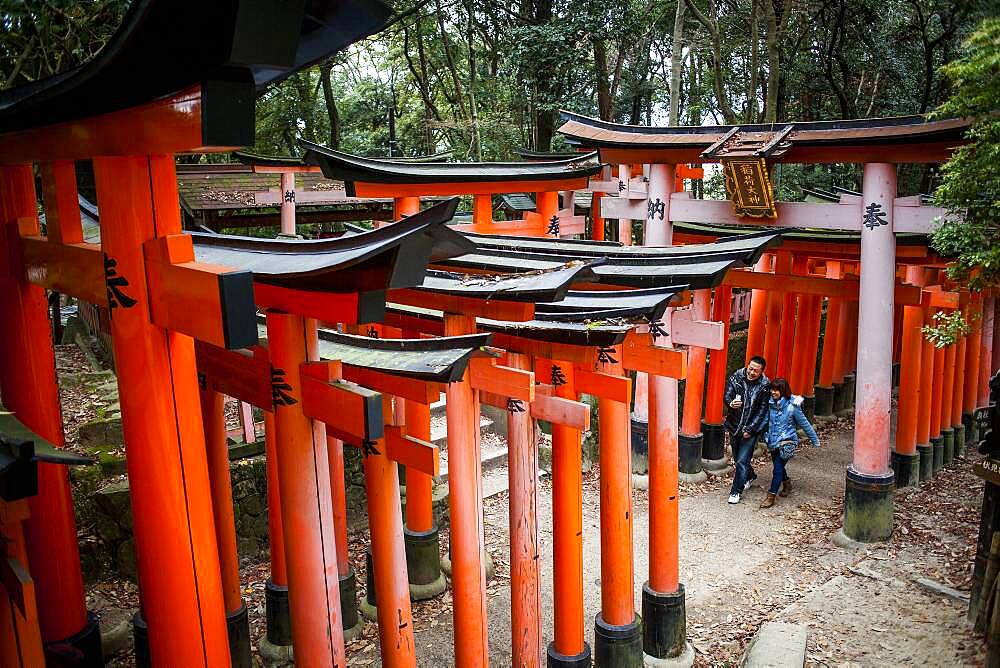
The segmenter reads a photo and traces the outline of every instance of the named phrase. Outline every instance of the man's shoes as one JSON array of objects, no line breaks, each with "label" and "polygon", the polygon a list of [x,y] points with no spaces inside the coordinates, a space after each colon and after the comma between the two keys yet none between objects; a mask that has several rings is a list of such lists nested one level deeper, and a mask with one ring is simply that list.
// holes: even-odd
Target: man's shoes
[{"label": "man's shoes", "polygon": [[775,505],[775,500],[776,494],[768,492],[759,507],[763,509],[769,508]]},{"label": "man's shoes", "polygon": [[782,497],[787,497],[790,491],[791,483],[789,479],[787,479],[782,483],[779,495]]},{"label": "man's shoes", "polygon": [[738,504],[741,499],[741,495],[738,493],[731,493],[728,499],[728,504]]},{"label": "man's shoes", "polygon": [[743,490],[744,493],[750,489],[757,477],[758,476],[754,475],[748,479],[744,485]]}]

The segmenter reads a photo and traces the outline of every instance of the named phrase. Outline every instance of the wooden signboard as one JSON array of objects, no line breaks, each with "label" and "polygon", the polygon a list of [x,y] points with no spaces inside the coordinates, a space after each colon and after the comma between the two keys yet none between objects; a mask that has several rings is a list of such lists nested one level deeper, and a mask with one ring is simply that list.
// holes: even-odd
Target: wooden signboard
[{"label": "wooden signboard", "polygon": [[725,184],[728,195],[733,204],[735,215],[762,218],[777,218],[777,212],[765,158],[734,158],[722,160],[725,174]]},{"label": "wooden signboard", "polygon": [[982,460],[975,463],[974,468],[975,475],[995,485],[1000,485],[1000,461],[991,457]]}]

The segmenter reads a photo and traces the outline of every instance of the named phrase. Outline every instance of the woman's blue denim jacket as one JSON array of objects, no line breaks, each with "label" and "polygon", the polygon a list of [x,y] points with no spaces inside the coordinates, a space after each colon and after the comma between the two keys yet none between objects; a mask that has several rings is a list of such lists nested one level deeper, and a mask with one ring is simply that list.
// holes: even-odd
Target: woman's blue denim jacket
[{"label": "woman's blue denim jacket", "polygon": [[768,398],[768,424],[766,438],[767,447],[771,450],[777,449],[783,442],[790,444],[782,447],[781,456],[787,459],[794,454],[795,445],[798,441],[796,426],[801,428],[814,446],[819,447],[820,443],[817,434],[801,410],[803,400],[801,396],[794,395],[789,399],[782,397],[778,399]]}]

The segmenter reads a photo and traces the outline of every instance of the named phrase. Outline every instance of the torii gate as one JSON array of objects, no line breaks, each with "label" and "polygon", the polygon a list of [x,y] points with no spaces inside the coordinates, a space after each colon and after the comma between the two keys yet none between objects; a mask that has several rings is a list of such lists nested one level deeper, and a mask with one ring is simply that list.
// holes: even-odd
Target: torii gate
[{"label": "torii gate", "polygon": [[[673,165],[693,162],[744,161],[754,173],[752,187],[734,184],[734,194],[745,211],[764,203],[755,213],[773,218],[753,218],[751,222],[787,228],[800,227],[853,230],[861,235],[858,331],[885,331],[885,312],[893,313],[896,234],[904,232],[928,233],[942,211],[896,195],[896,162],[934,162],[946,160],[952,146],[961,143],[969,122],[957,119],[927,123],[922,117],[786,124],[775,126],[712,126],[680,129],[621,126],[565,112],[561,131],[584,148],[597,148],[603,162],[618,164],[651,163],[648,202],[657,196],[664,206],[662,221],[650,206],[646,212],[647,229],[671,225],[671,221],[743,224],[747,219],[733,212],[728,203],[691,199],[682,194],[672,197]],[[866,338],[858,349],[854,460],[847,473],[844,534],[848,539],[862,541],[884,540],[891,532],[894,477],[890,464],[889,429],[892,353],[892,336]],[[774,203],[763,167],[772,162],[864,162],[863,197],[847,205],[812,203]],[[606,216],[638,217],[634,202],[604,198]]]}]

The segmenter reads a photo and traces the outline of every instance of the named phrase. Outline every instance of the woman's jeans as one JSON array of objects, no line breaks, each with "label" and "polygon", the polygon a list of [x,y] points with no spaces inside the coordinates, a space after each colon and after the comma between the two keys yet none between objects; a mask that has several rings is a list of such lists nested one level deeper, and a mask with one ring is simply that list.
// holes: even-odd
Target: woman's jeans
[{"label": "woman's jeans", "polygon": [[731,440],[735,465],[735,473],[731,490],[731,494],[742,494],[746,482],[757,477],[751,464],[752,457],[757,439],[757,435],[752,435],[748,438],[743,438],[742,432],[735,434],[731,434]]},{"label": "woman's jeans", "polygon": [[782,458],[780,448],[769,450],[773,464],[773,471],[772,480],[768,491],[772,494],[778,494],[781,484],[785,481],[789,479],[786,470],[786,466],[789,459]]}]

